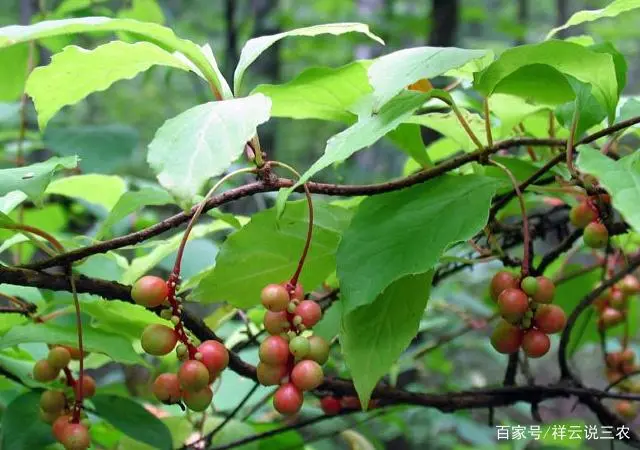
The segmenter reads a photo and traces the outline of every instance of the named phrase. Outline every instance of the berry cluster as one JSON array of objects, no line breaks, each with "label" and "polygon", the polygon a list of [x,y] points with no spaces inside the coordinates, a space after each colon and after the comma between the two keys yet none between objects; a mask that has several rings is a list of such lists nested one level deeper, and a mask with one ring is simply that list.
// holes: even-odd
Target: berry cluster
[{"label": "berry cluster", "polygon": [[142,348],[149,354],[156,356],[166,355],[175,349],[178,359],[183,362],[177,373],[161,373],[153,382],[153,393],[160,402],[167,404],[175,404],[181,401],[191,410],[200,412],[205,410],[211,403],[213,395],[210,385],[227,366],[229,362],[229,353],[222,343],[212,340],[206,340],[196,347],[187,335],[181,320],[182,307],[175,295],[177,282],[171,279],[167,282],[156,276],[144,276],[133,285],[131,293],[132,299],[138,304],[148,307],[169,306],[161,312],[161,316],[172,321],[174,328],[159,324],[148,325],[143,332],[141,338]]},{"label": "berry cluster", "polygon": [[599,212],[610,203],[610,197],[606,194],[601,194],[596,196],[590,196],[572,208],[570,212],[570,221],[576,228],[583,229],[583,238],[585,245],[591,248],[597,249],[605,247],[608,241],[609,235],[607,228],[601,221],[602,214]]},{"label": "berry cluster", "polygon": [[551,304],[554,298],[555,286],[551,280],[542,276],[537,277],[528,276],[522,279],[514,274],[504,271],[500,271],[492,279],[490,289],[492,298],[496,301],[502,319],[496,327],[491,337],[491,343],[498,352],[507,354],[516,352],[520,347],[528,357],[538,358],[546,354],[550,347],[550,340],[548,335],[562,331],[566,324],[566,316],[562,308]]},{"label": "berry cluster", "polygon": [[596,310],[598,318],[598,326],[604,330],[619,324],[623,322],[627,315],[628,305],[630,296],[640,293],[640,282],[634,275],[626,275],[620,282],[603,292],[594,302],[594,307]]},{"label": "berry cluster", "polygon": [[[623,379],[624,376],[639,370],[640,368],[635,362],[636,355],[633,350],[628,347],[620,351],[606,354],[606,374],[607,378],[610,383],[618,383],[616,387],[620,392],[627,393],[638,393],[640,390],[640,384],[629,379]],[[615,405],[617,413],[622,417],[630,420],[635,418],[637,414],[637,407],[632,403],[625,400],[618,400]]]},{"label": "berry cluster", "polygon": [[[59,345],[50,348],[47,358],[36,362],[33,369],[33,378],[37,381],[45,383],[55,381],[63,370],[64,374],[63,380],[67,388],[62,390],[55,389],[45,390],[42,394],[40,400],[40,416],[43,421],[52,425],[52,432],[55,438],[68,450],[85,450],[90,446],[89,423],[81,409],[80,398],[89,398],[95,395],[96,387],[95,379],[83,373],[82,378],[75,381],[68,367],[71,360],[80,360],[83,356],[77,348]],[[82,396],[79,392],[81,386]]]},{"label": "berry cluster", "polygon": [[260,362],[257,367],[257,376],[260,383],[266,386],[273,385],[280,385],[273,396],[273,403],[276,410],[283,414],[293,414],[299,411],[303,403],[303,392],[315,389],[323,382],[324,374],[321,366],[329,359],[329,345],[322,337],[311,335],[309,331],[322,317],[322,311],[317,302],[304,299],[304,292],[301,284],[282,283],[284,284],[269,284],[261,291],[261,301],[267,310],[264,319],[264,327],[270,335],[261,344],[259,350]]}]

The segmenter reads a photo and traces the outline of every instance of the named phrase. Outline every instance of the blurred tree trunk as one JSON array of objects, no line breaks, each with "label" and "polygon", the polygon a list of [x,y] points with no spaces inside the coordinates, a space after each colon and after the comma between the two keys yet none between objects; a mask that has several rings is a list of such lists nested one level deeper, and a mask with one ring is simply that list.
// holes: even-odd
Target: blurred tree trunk
[{"label": "blurred tree trunk", "polygon": [[233,73],[238,61],[238,53],[237,30],[235,21],[236,9],[236,0],[226,0],[225,5],[226,40],[225,57],[225,69],[224,73],[227,80],[233,80]]},{"label": "blurred tree trunk", "polygon": [[459,22],[459,0],[432,0],[431,21],[431,27],[428,41],[429,46],[440,47],[445,47],[454,45],[456,40],[456,34]]},{"label": "blurred tree trunk", "polygon": [[522,45],[526,43],[526,38],[528,21],[529,17],[529,9],[528,0],[518,0],[518,23],[521,27],[520,33],[518,37],[515,41],[515,45]]},{"label": "blurred tree trunk", "polygon": [[[568,0],[557,0],[556,5],[556,24],[559,26],[565,23],[568,19],[568,11],[569,9]],[[556,36],[560,39],[568,37],[567,30],[560,30]]]},{"label": "blurred tree trunk", "polygon": [[20,0],[20,23],[23,25],[27,25],[31,23],[31,18],[34,14],[37,9],[37,0]]},{"label": "blurred tree trunk", "polygon": [[[280,5],[280,0],[251,0],[251,9],[254,16],[254,24],[253,37],[276,34],[282,31],[279,22],[274,21],[273,14],[278,12]],[[260,56],[252,65],[253,72],[258,74],[262,82],[276,83],[280,80],[281,74],[280,51],[281,45],[279,40]],[[260,137],[261,147],[267,154],[270,159],[275,159],[275,127],[272,120],[261,128]],[[233,2],[236,0],[229,0]]]}]

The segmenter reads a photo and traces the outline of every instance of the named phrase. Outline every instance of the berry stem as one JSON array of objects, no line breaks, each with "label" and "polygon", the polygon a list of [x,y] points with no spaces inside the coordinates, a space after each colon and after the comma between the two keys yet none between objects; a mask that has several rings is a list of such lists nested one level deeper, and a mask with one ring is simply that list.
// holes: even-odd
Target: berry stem
[{"label": "berry stem", "polygon": [[491,127],[491,123],[488,98],[489,97],[485,97],[483,104],[484,109],[485,123],[485,129],[487,140],[488,146],[493,146],[493,139]]},{"label": "berry stem", "polygon": [[523,228],[523,258],[521,272],[523,278],[529,275],[531,254],[530,249],[530,233],[527,213],[524,198],[516,178],[510,170],[504,165],[493,160],[490,160],[490,163],[496,166],[505,172],[510,179],[519,202],[521,211]]},{"label": "berry stem", "polygon": [[575,137],[580,114],[579,115],[579,110],[576,106],[572,122],[569,136],[567,140],[566,153],[566,163],[569,171],[573,178],[578,178],[578,173],[574,165],[573,158],[574,160]]},{"label": "berry stem", "polygon": [[76,382],[69,368],[64,366],[63,370],[66,380],[66,384],[73,389],[75,386]]},{"label": "berry stem", "polygon": [[[290,281],[293,289],[297,285],[299,277],[303,268],[310,246],[312,238],[314,218],[313,204],[311,195],[307,185],[303,183],[303,185],[308,207],[308,226],[305,244],[301,255],[295,272]],[[271,161],[268,163],[274,166],[283,168],[289,171],[299,178],[302,176],[294,169],[290,166],[284,163],[276,161]]]},{"label": "berry stem", "polygon": [[84,394],[83,390],[84,382],[84,358],[83,337],[80,306],[74,277],[72,271],[71,265],[69,265],[67,270],[68,270],[69,279],[71,287],[75,310],[77,328],[78,342],[78,348],[80,352],[79,367],[79,381],[76,391],[75,405],[72,420],[74,423],[78,423],[80,419],[80,413],[82,409]]},{"label": "berry stem", "polygon": [[[4,224],[0,225],[1,228],[20,231],[39,248],[50,256],[56,256],[60,253],[64,253],[65,249],[55,237],[48,233],[35,227],[27,225],[15,223],[10,224]],[[55,251],[51,249],[38,240],[32,237],[31,234],[39,236],[50,243],[54,247]]]}]

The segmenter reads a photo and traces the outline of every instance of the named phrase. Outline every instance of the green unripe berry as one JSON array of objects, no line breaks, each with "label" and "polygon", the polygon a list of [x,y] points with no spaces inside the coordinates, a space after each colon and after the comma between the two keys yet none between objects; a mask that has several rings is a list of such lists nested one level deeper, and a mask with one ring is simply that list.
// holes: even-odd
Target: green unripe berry
[{"label": "green unripe berry", "polygon": [[66,403],[66,398],[63,392],[59,391],[47,390],[42,393],[40,399],[40,406],[43,411],[47,413],[59,413],[64,407]]},{"label": "green unripe berry", "polygon": [[160,314],[161,317],[166,320],[171,320],[172,316],[173,318],[173,313],[171,309],[163,309]]},{"label": "green unripe berry", "polygon": [[292,354],[297,358],[303,358],[309,354],[310,350],[310,344],[307,338],[301,336],[297,336],[289,342],[289,349]]},{"label": "green unripe berry", "polygon": [[596,249],[603,248],[607,245],[609,234],[606,226],[601,223],[595,222],[591,222],[585,229],[583,235],[584,242],[586,246]]},{"label": "green unripe berry", "polygon": [[200,412],[204,411],[211,404],[213,393],[209,386],[205,386],[203,389],[194,392],[186,391],[183,394],[183,398],[184,402],[189,409],[193,411]]},{"label": "green unripe berry", "polygon": [[35,363],[33,370],[33,377],[36,381],[43,382],[47,382],[54,381],[57,377],[60,371],[60,370],[55,368],[51,366],[47,360],[40,360]]},{"label": "green unripe berry", "polygon": [[172,315],[170,320],[174,326],[178,325],[180,322],[180,317],[175,315]]},{"label": "green unripe berry", "polygon": [[329,355],[330,349],[329,345],[326,340],[319,336],[314,335],[309,338],[308,339],[310,346],[310,350],[307,356],[308,358],[313,360],[320,364],[320,365],[325,364],[328,359]]},{"label": "green unripe berry", "polygon": [[47,358],[48,363],[50,364],[52,368],[60,370],[67,366],[71,360],[71,353],[64,347],[57,346],[50,349]]},{"label": "green unripe berry", "polygon": [[536,278],[531,276],[527,276],[522,280],[521,284],[521,288],[527,295],[532,296],[537,292],[538,288],[538,282]]}]

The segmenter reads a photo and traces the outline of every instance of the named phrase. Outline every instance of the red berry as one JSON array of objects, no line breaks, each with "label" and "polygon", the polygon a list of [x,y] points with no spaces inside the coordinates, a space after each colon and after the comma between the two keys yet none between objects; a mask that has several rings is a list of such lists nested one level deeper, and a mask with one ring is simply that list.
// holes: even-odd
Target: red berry
[{"label": "red berry", "polygon": [[213,381],[218,374],[227,367],[229,360],[229,354],[225,346],[220,342],[213,340],[208,340],[203,342],[198,346],[197,350],[203,357],[199,360],[208,368],[210,375],[210,381]]},{"label": "red berry", "polygon": [[36,381],[43,382],[49,382],[54,380],[58,377],[60,370],[55,368],[51,366],[47,360],[40,360],[35,363],[33,370],[33,377]]},{"label": "red berry", "polygon": [[152,355],[159,356],[165,355],[171,352],[177,344],[178,337],[174,330],[162,324],[149,324],[144,330],[141,337],[142,348],[148,353]]},{"label": "red berry", "polygon": [[621,311],[625,309],[628,304],[628,300],[625,293],[620,289],[614,287],[611,291],[609,298],[609,305],[615,309]]},{"label": "red berry", "polygon": [[608,367],[614,369],[618,367],[622,362],[621,352],[613,352],[607,354],[605,359]]},{"label": "red berry", "polygon": [[555,305],[540,305],[536,311],[534,318],[534,323],[537,329],[547,334],[552,334],[557,333],[563,330],[566,324],[567,319],[563,309]]},{"label": "red berry", "polygon": [[89,353],[85,350],[83,356],[82,354],[78,348],[63,345],[59,347],[61,347],[65,348],[70,353],[72,361],[73,360],[80,360],[81,358],[85,358],[87,357]]},{"label": "red berry", "polygon": [[505,290],[510,288],[515,289],[519,288],[519,280],[517,276],[509,272],[501,271],[496,273],[493,277],[491,281],[490,288],[491,297],[496,301],[497,301],[501,293]]},{"label": "red berry", "polygon": [[616,325],[623,321],[624,317],[622,313],[615,309],[610,307],[606,307],[601,313],[600,318],[601,323],[605,329]]},{"label": "red berry", "polygon": [[[94,378],[88,375],[83,374],[82,378],[83,398],[89,398],[94,396],[96,391],[96,384]],[[76,386],[79,386],[80,380],[79,378],[76,382]]]},{"label": "red berry", "polygon": [[307,357],[315,361],[321,365],[325,364],[328,359],[330,350],[329,344],[322,337],[314,335],[308,338],[310,346],[310,350]]},{"label": "red berry", "polygon": [[322,316],[322,312],[321,308],[318,303],[312,300],[302,300],[295,310],[295,315],[300,316],[302,320],[302,324],[308,329],[312,327],[320,320]]},{"label": "red berry", "polygon": [[346,409],[353,410],[358,410],[362,409],[361,403],[358,397],[354,396],[346,396],[341,399],[341,401],[342,407]]},{"label": "red berry", "polygon": [[510,288],[503,291],[498,298],[498,306],[501,316],[510,323],[514,323],[520,321],[529,308],[528,296],[522,291],[519,289]]},{"label": "red berry", "polygon": [[209,386],[206,386],[200,390],[194,392],[186,391],[183,394],[183,398],[184,402],[188,408],[194,411],[199,412],[204,411],[211,403],[213,397],[213,393]]},{"label": "red berry", "polygon": [[289,358],[289,345],[287,341],[279,336],[268,336],[261,344],[259,350],[259,355],[260,361],[273,366],[286,364]]},{"label": "red berry", "polygon": [[286,311],[281,311],[277,312],[271,311],[267,311],[264,317],[264,326],[267,332],[272,335],[279,335],[284,332],[290,329],[290,323],[288,319],[288,315]]},{"label": "red berry", "polygon": [[182,388],[187,391],[194,392],[200,391],[209,384],[209,372],[206,366],[202,362],[195,360],[187,360],[180,366],[178,373],[178,377]]},{"label": "red berry", "polygon": [[284,286],[277,284],[269,284],[262,289],[261,296],[261,301],[264,307],[270,311],[278,312],[285,311],[290,300],[289,294]]},{"label": "red berry", "polygon": [[294,414],[299,411],[303,403],[303,393],[295,387],[292,383],[288,383],[279,387],[275,393],[273,399],[273,404],[275,409],[282,414],[287,415]]},{"label": "red berry", "polygon": [[497,325],[492,334],[491,341],[492,346],[500,353],[506,354],[515,353],[520,348],[523,338],[523,330],[503,320],[501,320]]},{"label": "red berry", "polygon": [[60,415],[53,423],[52,426],[52,433],[56,440],[60,442],[62,438],[62,432],[65,427],[69,424],[72,418],[71,414]]},{"label": "red berry", "polygon": [[161,402],[167,404],[172,404],[176,403],[180,400],[182,393],[181,395],[180,383],[177,375],[172,373],[162,373],[154,381],[152,390],[156,398]]},{"label": "red berry", "polygon": [[323,383],[324,376],[322,368],[317,362],[310,360],[304,360],[297,363],[294,367],[291,373],[291,382],[299,389],[303,391],[313,390]]},{"label": "red berry", "polygon": [[540,276],[536,279],[538,283],[538,288],[532,296],[533,301],[537,303],[547,304],[552,302],[555,294],[555,285],[548,277]]},{"label": "red berry", "polygon": [[586,202],[581,202],[572,208],[569,215],[571,223],[577,228],[584,228],[590,223],[597,219],[597,212]]},{"label": "red berry", "polygon": [[635,417],[637,413],[637,409],[630,401],[621,400],[616,403],[616,413],[623,417],[627,419],[631,419]]},{"label": "red berry", "polygon": [[48,412],[41,409],[40,408],[39,414],[40,412],[40,419],[44,422],[48,424],[52,424],[59,418],[62,413],[62,410],[53,412]]},{"label": "red berry", "polygon": [[55,346],[48,351],[47,360],[51,366],[55,369],[62,369],[68,365],[71,359],[71,354],[67,348],[59,346]]},{"label": "red berry", "polygon": [[64,446],[66,450],[86,450],[90,445],[90,435],[86,426],[79,423],[67,423],[61,431],[60,436],[60,443]]},{"label": "red berry", "polygon": [[608,231],[605,225],[601,223],[597,222],[591,222],[585,229],[583,235],[584,242],[586,246],[596,249],[606,247],[609,235]]},{"label": "red berry", "polygon": [[293,289],[289,289],[289,283],[287,282],[280,284],[285,287],[288,291],[289,295],[291,299],[296,299],[301,301],[304,300],[304,291],[303,287],[301,283],[298,283]]},{"label": "red berry", "polygon": [[320,404],[321,408],[326,415],[333,415],[338,414],[341,410],[341,405],[340,400],[332,396],[327,396],[320,399]]},{"label": "red berry", "polygon": [[626,294],[631,295],[635,294],[640,293],[640,281],[633,275],[629,274],[622,279],[620,283],[620,289]]},{"label": "red berry", "polygon": [[532,358],[538,358],[546,354],[550,348],[550,340],[548,336],[541,331],[532,329],[526,332],[522,341],[522,347],[525,354]]},{"label": "red berry", "polygon": [[273,366],[266,364],[262,362],[259,362],[256,368],[258,381],[264,386],[279,385],[281,381],[287,374],[287,365],[279,365]]},{"label": "red berry", "polygon": [[620,352],[620,357],[621,361],[626,362],[633,362],[635,359],[635,353],[631,348],[627,348]]},{"label": "red berry", "polygon": [[44,412],[51,413],[59,413],[65,406],[66,402],[66,398],[63,392],[57,391],[48,390],[41,393],[40,403],[40,407]]},{"label": "red berry", "polygon": [[131,296],[134,302],[145,307],[155,307],[159,306],[164,302],[168,295],[168,288],[166,282],[161,278],[154,276],[144,276],[135,282],[131,291]]}]

